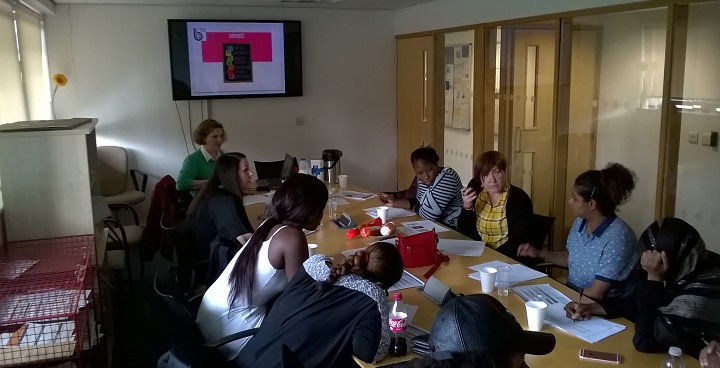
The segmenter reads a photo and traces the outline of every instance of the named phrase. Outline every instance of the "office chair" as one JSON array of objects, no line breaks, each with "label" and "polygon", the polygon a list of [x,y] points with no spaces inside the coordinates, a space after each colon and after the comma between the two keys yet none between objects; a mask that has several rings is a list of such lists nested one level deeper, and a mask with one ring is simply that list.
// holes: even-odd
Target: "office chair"
[{"label": "office chair", "polygon": [[274,179],[278,179],[282,177],[282,171],[284,163],[284,159],[279,161],[254,161],[256,178],[258,180]]},{"label": "office chair", "polygon": [[[111,146],[101,146],[97,148],[97,171],[101,186],[101,194],[114,212],[116,212],[121,209],[129,209],[137,222],[137,214],[131,206],[145,201],[145,191],[147,184],[147,174],[137,169],[128,169],[128,159],[127,152],[123,147]],[[127,190],[127,183],[128,175],[130,174],[135,190]],[[142,176],[142,186],[138,184],[138,175]],[[125,204],[129,207],[115,207],[114,204]]]}]

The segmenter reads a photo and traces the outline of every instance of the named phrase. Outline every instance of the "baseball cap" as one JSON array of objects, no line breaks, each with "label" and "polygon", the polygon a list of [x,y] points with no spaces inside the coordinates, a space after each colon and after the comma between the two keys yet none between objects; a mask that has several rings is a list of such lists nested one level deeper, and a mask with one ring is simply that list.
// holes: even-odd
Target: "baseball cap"
[{"label": "baseball cap", "polygon": [[437,360],[443,360],[468,352],[491,352],[505,351],[509,353],[517,352],[534,355],[544,355],[549,353],[554,349],[556,342],[554,335],[548,333],[525,331],[510,312],[496,299],[488,295],[480,294],[461,295],[451,300],[443,306],[435,318],[429,337],[430,356]]}]

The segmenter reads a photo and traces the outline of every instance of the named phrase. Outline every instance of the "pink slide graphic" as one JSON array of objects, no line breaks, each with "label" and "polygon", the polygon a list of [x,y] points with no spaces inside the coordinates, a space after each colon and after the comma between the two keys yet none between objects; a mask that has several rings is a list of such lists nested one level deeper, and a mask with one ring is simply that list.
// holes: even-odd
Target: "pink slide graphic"
[{"label": "pink slide graphic", "polygon": [[215,62],[224,63],[224,53],[223,44],[233,44],[246,43],[251,45],[251,62],[272,62],[272,36],[270,32],[206,32],[206,41],[202,42],[202,63]]}]

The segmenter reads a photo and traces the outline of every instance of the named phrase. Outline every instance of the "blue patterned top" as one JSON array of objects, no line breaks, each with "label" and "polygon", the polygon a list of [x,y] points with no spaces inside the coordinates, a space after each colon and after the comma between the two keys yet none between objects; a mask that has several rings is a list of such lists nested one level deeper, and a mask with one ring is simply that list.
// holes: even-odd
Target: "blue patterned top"
[{"label": "blue patterned top", "polygon": [[568,280],[569,285],[576,289],[589,287],[595,279],[610,283],[612,287],[609,297],[619,296],[622,291],[625,281],[638,260],[637,247],[637,239],[631,228],[619,218],[613,216],[606,219],[589,235],[585,228],[587,221],[578,217],[574,222],[569,232],[566,247],[569,253],[568,262],[569,273]]},{"label": "blue patterned top", "polygon": [[415,210],[419,215],[425,219],[435,221],[439,221],[453,228],[457,228],[457,224],[462,208],[462,197],[461,193],[462,185],[461,181],[457,173],[451,167],[444,167],[436,177],[430,187],[418,180],[418,184],[416,197],[419,203]]}]

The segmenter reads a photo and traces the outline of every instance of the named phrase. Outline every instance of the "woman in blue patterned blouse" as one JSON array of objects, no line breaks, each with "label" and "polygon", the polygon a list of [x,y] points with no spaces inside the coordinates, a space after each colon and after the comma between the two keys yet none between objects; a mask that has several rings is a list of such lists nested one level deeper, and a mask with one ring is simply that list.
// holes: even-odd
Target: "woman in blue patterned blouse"
[{"label": "woman in blue patterned blouse", "polygon": [[577,290],[583,289],[585,296],[597,301],[608,297],[620,297],[628,294],[631,290],[631,285],[626,281],[638,259],[636,249],[637,239],[633,231],[626,223],[616,216],[617,207],[626,202],[635,186],[635,174],[619,163],[611,163],[602,170],[589,170],[580,175],[575,181],[569,201],[573,213],[577,216],[569,232],[565,251],[557,252],[536,249],[528,244],[523,244],[518,249],[518,256],[541,258],[551,263],[569,268],[568,285]]}]

